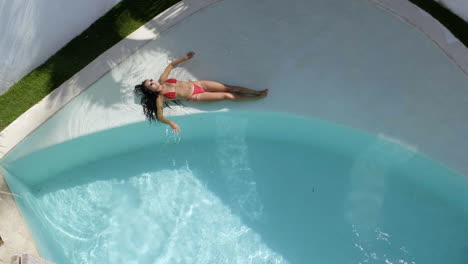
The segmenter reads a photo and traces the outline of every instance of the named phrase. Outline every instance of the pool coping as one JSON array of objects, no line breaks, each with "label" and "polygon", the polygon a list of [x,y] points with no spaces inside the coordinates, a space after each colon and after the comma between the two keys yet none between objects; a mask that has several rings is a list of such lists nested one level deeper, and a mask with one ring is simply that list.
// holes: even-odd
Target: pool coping
[{"label": "pool coping", "polygon": [[[68,103],[133,53],[163,32],[200,10],[218,2],[222,0],[183,0],[169,8],[132,33],[102,54],[64,83],[24,113],[3,130],[0,133],[1,142],[0,147],[0,159],[4,156],[25,138],[43,124]],[[15,254],[26,252],[35,255],[40,255],[30,232],[12,195],[3,175],[0,170],[0,200],[3,204],[0,215],[1,219],[9,219],[0,223],[0,234],[4,242],[0,247],[0,262],[9,263],[11,257]]]},{"label": "pool coping", "polygon": [[[158,35],[198,11],[223,0],[183,0],[160,14],[105,52],[35,105],[13,122],[0,133],[2,140],[0,148],[0,159],[30,134],[39,127],[74,98],[83,92],[91,85],[140,48],[150,41],[155,39]],[[468,49],[457,39],[439,22],[417,6],[406,0],[367,0],[372,4],[385,10],[421,32],[435,43],[464,73],[468,76]],[[15,215],[15,217],[9,217],[8,225],[4,224],[0,225],[0,234],[5,241],[4,245],[0,247],[0,261],[9,260],[4,258],[7,254],[11,254],[12,250],[29,252],[34,254],[38,254],[28,229],[24,222],[12,196],[0,192],[0,199],[10,204],[9,209],[3,212],[6,216]],[[1,174],[0,183],[0,191],[10,192]],[[4,249],[7,244],[12,246],[6,254]],[[15,226],[16,230],[11,230],[6,227]],[[14,247],[16,242],[18,246]]]},{"label": "pool coping", "polygon": [[459,40],[442,24],[428,13],[414,4],[406,0],[367,0],[370,2],[392,14],[406,23],[415,28],[436,44],[459,68],[462,71],[468,76],[468,48]]}]

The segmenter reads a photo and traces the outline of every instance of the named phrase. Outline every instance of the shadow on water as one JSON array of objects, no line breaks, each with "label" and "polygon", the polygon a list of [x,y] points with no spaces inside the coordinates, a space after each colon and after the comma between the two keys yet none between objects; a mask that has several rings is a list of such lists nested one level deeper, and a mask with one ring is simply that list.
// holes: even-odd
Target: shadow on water
[{"label": "shadow on water", "polygon": [[[56,239],[61,236],[83,246],[90,242],[105,253],[100,260],[113,260],[117,253],[103,248],[108,238],[112,248],[142,261],[171,259],[181,250],[186,250],[187,255],[202,251],[212,257],[220,256],[233,257],[255,249],[265,252],[264,258],[293,263],[325,262],[330,263],[396,261],[435,263],[450,256],[455,264],[467,258],[462,253],[466,245],[466,205],[463,209],[465,179],[458,188],[453,185],[452,175],[444,168],[425,160],[415,153],[384,140],[319,122],[306,123],[302,118],[280,119],[284,127],[275,127],[278,115],[257,115],[248,114],[219,114],[199,115],[199,120],[186,123],[192,133],[174,137],[140,123],[101,132],[58,145],[37,153],[34,158],[48,157],[51,165],[67,155],[87,162],[62,169],[54,176],[32,186],[31,211],[41,223],[40,228]],[[17,166],[23,163],[35,167],[30,156],[10,167],[12,174],[18,173]],[[69,258],[73,253],[64,246],[48,242],[56,246]],[[236,242],[240,251],[229,251],[232,240]],[[301,123],[303,131],[291,131],[287,129]],[[137,247],[152,249],[147,254],[138,253]],[[53,208],[61,208],[68,216],[63,218],[63,212],[49,211]],[[121,214],[119,210],[128,210],[131,220]],[[122,232],[118,238],[108,235],[117,231]],[[91,224],[84,224],[85,219],[94,219]],[[225,237],[230,229],[238,232]],[[438,254],[426,254],[430,248]],[[245,241],[257,236],[249,245]],[[235,225],[235,219],[240,219],[241,225]],[[94,158],[89,160],[89,153],[93,153]],[[207,238],[203,232],[212,232]],[[224,255],[216,250],[226,251]],[[267,247],[258,249],[260,244]]]}]

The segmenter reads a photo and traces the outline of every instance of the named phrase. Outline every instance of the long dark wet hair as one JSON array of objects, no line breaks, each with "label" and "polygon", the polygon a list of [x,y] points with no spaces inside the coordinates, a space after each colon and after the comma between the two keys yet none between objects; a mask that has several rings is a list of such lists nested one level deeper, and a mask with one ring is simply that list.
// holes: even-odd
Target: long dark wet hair
[{"label": "long dark wet hair", "polygon": [[[157,110],[156,100],[160,95],[160,93],[151,90],[145,87],[144,83],[147,81],[145,79],[141,84],[134,86],[134,92],[136,95],[141,97],[140,104],[142,105],[144,114],[150,122],[154,122],[159,121],[157,117]],[[183,106],[180,100],[171,100],[177,105]],[[163,108],[167,107],[171,108],[169,104],[165,100]]]}]

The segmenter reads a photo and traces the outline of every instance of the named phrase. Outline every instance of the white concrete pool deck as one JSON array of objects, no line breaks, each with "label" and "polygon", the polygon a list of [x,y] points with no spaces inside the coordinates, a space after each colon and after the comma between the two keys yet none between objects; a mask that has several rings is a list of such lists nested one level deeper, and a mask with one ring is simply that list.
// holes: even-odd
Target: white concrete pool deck
[{"label": "white concrete pool deck", "polygon": [[[410,115],[402,109],[401,121],[395,122],[390,119],[388,125],[381,125],[379,120],[391,118],[388,113],[395,110],[393,103],[380,102],[382,110],[373,109],[379,102],[370,102],[380,96],[368,97],[361,95],[363,107],[351,106],[353,110],[346,115],[331,111],[326,107],[315,107],[310,116],[350,126],[394,140],[413,148],[468,177],[468,144],[465,140],[465,136],[468,131],[468,123],[461,113],[468,113],[468,86],[457,89],[428,91],[428,96],[437,97],[439,93],[444,100],[434,100],[423,105],[419,112]],[[136,31],[100,56],[94,61],[25,113],[1,132],[0,157],[2,157],[63,107],[136,51],[152,40],[156,39],[158,35],[203,8],[219,2],[219,0],[186,0],[175,5]],[[459,70],[468,73],[468,49],[438,22],[421,10],[405,0],[373,0],[369,2],[374,3],[415,27],[438,45],[457,66]],[[0,193],[0,217],[8,220],[0,222],[0,235],[6,243],[0,247],[0,262],[8,263],[11,255],[23,252],[39,254],[12,196],[4,193]],[[128,115],[109,122],[107,114],[100,113],[91,123],[100,119],[97,126],[80,126],[68,134],[56,134],[54,140],[32,146],[30,151],[86,134],[143,120],[143,116],[131,111]],[[267,110],[275,110],[274,106],[282,101],[273,97],[270,104],[265,101],[246,109]],[[413,94],[395,87],[393,92],[411,102],[418,102],[420,93]],[[189,106],[180,112],[168,111],[167,115],[179,115],[211,110],[196,109]],[[328,94],[314,94],[319,100],[344,91],[337,90]],[[2,176],[0,182],[0,192],[10,192]],[[308,105],[290,109],[295,113],[304,114]],[[393,95],[388,93],[380,95],[381,101],[390,100]],[[446,105],[436,107],[430,111],[432,103],[441,103]],[[128,96],[128,90],[119,89],[122,96]],[[138,104],[129,108],[138,110]],[[260,66],[252,60],[253,67]],[[433,131],[425,136],[424,131]],[[351,99],[346,97],[335,100]],[[363,109],[372,109],[364,113]],[[444,121],[449,116],[453,119]],[[447,92],[452,93],[447,98]],[[247,41],[239,38],[240,42]],[[41,133],[52,132],[49,130]]]}]

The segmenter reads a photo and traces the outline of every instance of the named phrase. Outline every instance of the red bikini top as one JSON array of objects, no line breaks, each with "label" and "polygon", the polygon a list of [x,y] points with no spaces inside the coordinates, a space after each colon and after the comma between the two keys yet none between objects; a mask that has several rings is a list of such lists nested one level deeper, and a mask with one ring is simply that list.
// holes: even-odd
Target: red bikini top
[{"label": "red bikini top", "polygon": [[[176,92],[167,92],[162,95],[169,99],[175,99],[176,97]],[[164,82],[168,83],[171,83],[176,84],[178,80],[170,78],[172,79],[168,79]]]}]

